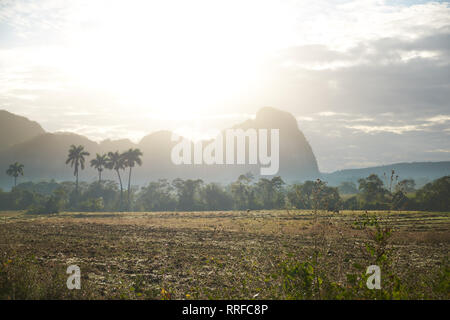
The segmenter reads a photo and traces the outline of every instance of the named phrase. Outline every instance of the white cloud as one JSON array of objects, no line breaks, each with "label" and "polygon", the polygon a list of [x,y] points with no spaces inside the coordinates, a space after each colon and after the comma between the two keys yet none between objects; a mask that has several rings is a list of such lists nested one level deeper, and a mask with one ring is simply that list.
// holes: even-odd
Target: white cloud
[{"label": "white cloud", "polygon": [[450,9],[447,3],[440,3],[432,2],[407,6],[408,5],[393,5],[386,1],[365,1],[358,0],[342,2],[318,1],[311,2],[298,1],[298,12],[303,15],[299,29],[302,35],[299,45],[312,44],[324,44],[336,50],[344,51],[362,42],[391,37],[403,39],[415,39],[426,34],[431,29],[437,29],[448,25],[448,21]]},{"label": "white cloud", "polygon": [[432,117],[425,120],[434,123],[442,124],[448,122],[446,121],[450,121],[450,115],[439,115]]},{"label": "white cloud", "polygon": [[298,116],[295,118],[299,121],[310,121],[308,122],[314,121],[314,118],[313,117],[303,116]]},{"label": "white cloud", "polygon": [[346,128],[352,129],[364,132],[365,133],[376,133],[385,132],[398,134],[402,134],[406,132],[415,131],[419,131],[424,130],[423,126],[417,125],[394,126],[378,126],[356,125],[347,125]]},{"label": "white cloud", "polygon": [[430,150],[426,152],[435,153],[450,153],[450,149],[433,149],[435,150]]}]

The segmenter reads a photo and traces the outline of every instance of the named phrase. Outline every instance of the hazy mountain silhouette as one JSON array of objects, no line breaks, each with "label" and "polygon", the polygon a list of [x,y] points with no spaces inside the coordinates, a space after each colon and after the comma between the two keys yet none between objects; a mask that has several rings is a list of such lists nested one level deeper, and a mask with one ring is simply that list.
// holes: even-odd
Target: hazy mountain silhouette
[{"label": "hazy mountain silhouette", "polygon": [[[31,133],[21,138],[15,146],[10,142],[4,143],[3,148],[0,152],[0,168],[5,168],[11,163],[17,161],[25,165],[25,175],[24,180],[43,180],[56,179],[57,181],[73,179],[72,170],[64,164],[70,144],[83,145],[90,154],[89,160],[94,157],[96,153],[105,153],[109,151],[124,151],[130,148],[139,148],[143,153],[143,166],[136,169],[136,176],[134,180],[136,184],[146,184],[150,181],[161,178],[173,179],[178,177],[183,178],[200,178],[207,181],[228,182],[235,180],[238,175],[251,171],[258,177],[260,165],[173,165],[170,156],[172,148],[177,142],[171,140],[172,135],[171,131],[160,131],[149,134],[136,144],[127,139],[117,140],[107,140],[97,143],[83,136],[71,133],[47,133],[36,123],[4,111],[1,115],[11,122],[22,122],[29,125],[26,129],[24,124],[5,132],[3,139],[8,141],[20,131],[25,130]],[[277,173],[289,181],[297,180],[312,179],[320,176],[316,160],[312,150],[291,114],[272,108],[262,108],[254,118],[232,127],[245,129],[252,128],[280,129],[280,169]],[[80,181],[95,181],[97,174],[92,168],[86,168],[80,175]],[[0,186],[8,188],[11,184],[10,179],[1,169],[0,174]],[[115,173],[105,170],[104,179],[115,179]],[[207,140],[202,144],[207,145]]]},{"label": "hazy mountain silhouette", "polygon": [[[71,133],[46,133],[37,123],[5,111],[0,111],[0,138],[0,187],[9,189],[13,180],[4,173],[9,165],[17,161],[25,165],[25,176],[18,181],[38,181],[54,179],[58,181],[73,180],[73,170],[64,164],[70,145],[83,145],[90,154],[88,160],[94,158],[96,153],[106,153],[110,151],[125,151],[131,148],[139,148],[143,153],[143,167],[136,167],[133,183],[143,185],[160,178],[174,179],[179,177],[185,179],[189,178],[228,183],[235,180],[239,175],[250,171],[258,178],[260,165],[173,165],[170,156],[172,148],[177,142],[171,141],[172,133],[168,131],[158,131],[145,136],[136,144],[127,139],[115,140],[106,140],[98,143],[83,136]],[[382,176],[383,172],[389,173],[393,167],[402,178],[423,178],[433,179],[450,173],[450,162],[400,164],[381,167],[339,171],[323,175],[319,172],[317,162],[311,147],[303,134],[299,129],[295,118],[289,113],[272,108],[266,107],[258,111],[255,118],[247,120],[232,127],[245,130],[250,128],[259,129],[280,129],[280,166],[278,174],[287,182],[296,182],[323,177],[333,185],[338,184],[343,181],[355,181],[372,173],[376,173]],[[80,175],[80,181],[97,181],[97,172],[88,166]],[[116,179],[115,173],[106,169],[103,173],[103,179]],[[207,146],[208,141],[204,141],[202,145]]]},{"label": "hazy mountain silhouette", "polygon": [[38,135],[45,133],[43,129],[37,122],[31,121],[24,117],[16,115],[4,110],[0,110],[0,150],[5,149],[16,144],[24,142]]},{"label": "hazy mountain silhouette", "polygon": [[292,181],[297,179],[302,180],[308,178],[316,178],[320,176],[317,162],[311,147],[304,135],[299,129],[296,119],[292,114],[269,107],[264,107],[257,112],[255,119],[251,119],[235,126],[232,128],[240,128],[245,130],[250,128],[261,129],[280,129],[280,169],[278,175],[285,177]]},{"label": "hazy mountain silhouette", "polygon": [[116,140],[107,139],[100,142],[99,145],[100,149],[102,153],[106,153],[110,151],[125,150],[131,148],[136,148],[134,147],[138,146],[128,139],[124,139]]}]

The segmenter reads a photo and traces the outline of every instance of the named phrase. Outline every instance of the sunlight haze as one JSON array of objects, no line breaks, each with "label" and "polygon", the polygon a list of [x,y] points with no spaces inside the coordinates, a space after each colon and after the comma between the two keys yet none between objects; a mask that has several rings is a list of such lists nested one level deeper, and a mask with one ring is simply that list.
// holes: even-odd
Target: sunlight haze
[{"label": "sunlight haze", "polygon": [[49,131],[72,131],[98,141],[108,138],[129,138],[136,142],[149,133],[162,129],[173,130],[194,139],[210,137],[218,131],[252,117],[261,107],[272,106],[292,113],[314,149],[321,169],[325,171],[403,161],[430,161],[447,160],[449,152],[450,80],[449,62],[450,7],[448,2],[408,1],[46,1],[7,1],[0,2],[0,108],[25,116],[40,123]]}]

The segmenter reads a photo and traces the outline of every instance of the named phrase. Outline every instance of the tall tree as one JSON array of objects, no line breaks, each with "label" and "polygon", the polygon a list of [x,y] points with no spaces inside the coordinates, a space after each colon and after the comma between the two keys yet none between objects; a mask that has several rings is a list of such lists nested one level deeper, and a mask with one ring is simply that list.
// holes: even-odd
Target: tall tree
[{"label": "tall tree", "polygon": [[131,181],[131,177],[133,166],[134,168],[136,164],[140,166],[142,165],[142,161],[141,156],[143,155],[141,151],[138,149],[130,149],[127,151],[122,155],[124,160],[125,166],[129,168],[128,189],[127,194],[127,198],[128,206],[130,206],[130,195]]},{"label": "tall tree", "polygon": [[210,210],[228,210],[232,209],[233,205],[233,200],[231,194],[227,193],[225,189],[221,186],[219,184],[211,183],[202,188],[201,193],[203,202],[206,207],[205,209]]},{"label": "tall tree", "polygon": [[66,163],[67,164],[71,163],[70,164],[71,167],[74,168],[74,175],[76,178],[76,194],[78,194],[79,169],[84,170],[85,166],[85,156],[89,156],[90,154],[89,152],[85,151],[83,146],[79,145],[80,146],[71,145]]},{"label": "tall tree", "polygon": [[175,188],[177,192],[178,202],[178,209],[185,211],[191,211],[199,209],[200,204],[199,197],[199,192],[203,182],[201,179],[193,180],[189,179],[185,180],[178,178],[172,181],[172,183]]},{"label": "tall tree", "polygon": [[255,209],[256,207],[254,189],[251,184],[254,177],[252,173],[248,172],[239,176],[237,181],[231,184],[231,194],[232,194],[236,209]]},{"label": "tall tree", "polygon": [[342,182],[338,187],[338,190],[340,194],[355,194],[359,192],[355,183],[350,181],[344,181],[346,182]]},{"label": "tall tree", "polygon": [[143,187],[139,193],[137,200],[137,205],[141,210],[148,211],[171,211],[175,210],[177,205],[177,201],[175,191],[173,186],[165,179],[161,179],[155,182],[150,182],[147,187]]},{"label": "tall tree", "polygon": [[98,171],[99,175],[99,182],[101,182],[101,175],[103,170],[107,163],[107,155],[105,154],[101,155],[97,153],[96,156],[96,158],[91,160],[90,163],[91,167],[93,167]]},{"label": "tall tree", "polygon": [[256,186],[259,192],[258,192],[261,197],[261,201],[263,205],[263,208],[268,209],[272,209],[279,208],[283,207],[284,202],[283,185],[285,184],[281,177],[277,176],[270,179],[260,178]]},{"label": "tall tree", "polygon": [[117,151],[115,152],[109,152],[106,164],[106,168],[116,171],[116,172],[118,176],[120,187],[120,210],[122,210],[123,192],[123,186],[121,177],[120,172],[120,170],[124,170],[125,169],[124,156]]},{"label": "tall tree", "polygon": [[416,199],[423,210],[427,210],[447,212],[450,211],[450,176],[445,176],[427,184],[417,191]]},{"label": "tall tree", "polygon": [[313,209],[314,211],[321,210],[338,210],[341,206],[342,202],[338,192],[337,188],[327,186],[325,182],[319,179],[315,181],[306,181],[302,184],[295,184],[288,188],[287,197],[290,204],[299,209]]},{"label": "tall tree", "polygon": [[14,162],[16,163],[10,165],[7,171],[6,170],[7,175],[14,177],[14,188],[17,184],[17,177],[20,175],[22,175],[23,177],[24,171],[23,172],[24,165],[17,162]]},{"label": "tall tree", "polygon": [[372,202],[376,200],[380,201],[384,201],[385,196],[387,191],[384,187],[383,181],[375,174],[370,174],[367,178],[358,180],[359,186],[358,188],[364,200],[368,202]]},{"label": "tall tree", "polygon": [[416,182],[412,179],[405,179],[398,182],[398,183],[396,186],[396,191],[398,191],[400,190],[405,193],[410,193],[415,191]]}]

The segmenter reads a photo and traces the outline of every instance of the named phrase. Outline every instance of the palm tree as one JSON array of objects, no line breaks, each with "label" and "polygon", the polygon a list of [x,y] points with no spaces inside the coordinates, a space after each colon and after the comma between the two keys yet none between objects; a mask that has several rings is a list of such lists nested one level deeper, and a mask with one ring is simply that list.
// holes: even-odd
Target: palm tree
[{"label": "palm tree", "polygon": [[85,151],[83,146],[79,145],[80,146],[71,145],[66,163],[67,164],[71,163],[70,164],[70,166],[74,168],[74,176],[76,176],[76,192],[78,195],[78,178],[79,168],[84,171],[85,165],[85,156],[89,156],[90,154],[89,152]]},{"label": "palm tree", "polygon": [[6,170],[7,175],[14,177],[14,188],[17,184],[17,177],[20,175],[24,176],[24,170],[23,172],[24,165],[17,162],[14,162],[16,163],[10,165],[7,171]]},{"label": "palm tree", "polygon": [[117,173],[119,180],[121,194],[120,195],[120,211],[122,208],[123,190],[123,186],[119,170],[124,170],[125,166],[124,162],[123,155],[117,151],[115,152],[110,152],[108,153],[108,157],[106,160],[106,168],[110,169],[111,170],[115,170]]},{"label": "palm tree", "polygon": [[124,153],[123,156],[125,164],[125,166],[130,168],[129,171],[128,187],[127,200],[129,206],[130,204],[130,197],[131,177],[132,169],[137,163],[140,167],[142,165],[142,161],[140,157],[144,154],[138,149],[130,149]]},{"label": "palm tree", "polygon": [[99,177],[99,182],[101,182],[101,175],[104,167],[106,166],[107,162],[107,156],[108,155],[104,154],[101,155],[97,153],[96,156],[96,158],[91,160],[90,163],[91,167],[94,167],[97,171],[98,169]]}]

